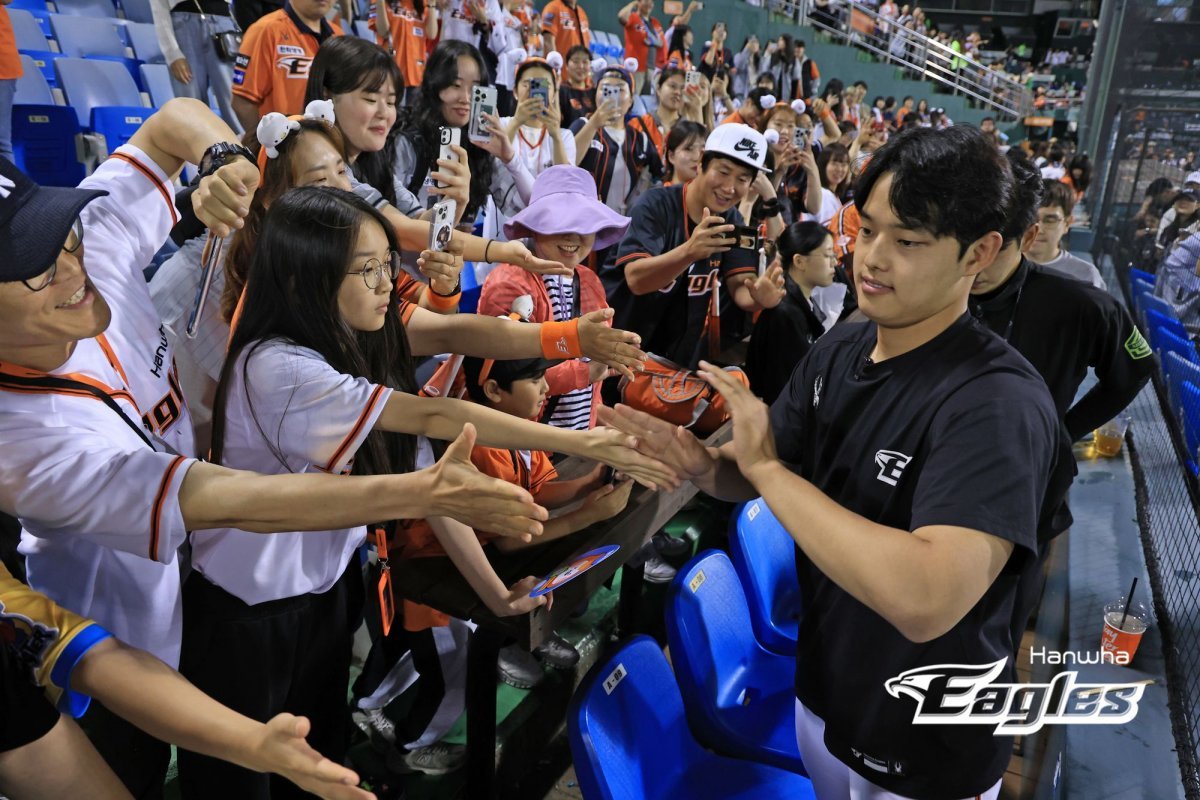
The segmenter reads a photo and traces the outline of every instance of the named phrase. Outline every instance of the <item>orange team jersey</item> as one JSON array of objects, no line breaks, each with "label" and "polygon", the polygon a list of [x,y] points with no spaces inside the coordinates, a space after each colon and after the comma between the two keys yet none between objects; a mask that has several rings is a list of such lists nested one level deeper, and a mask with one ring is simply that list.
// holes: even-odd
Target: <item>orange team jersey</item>
[{"label": "orange team jersey", "polygon": [[728,124],[732,123],[743,124],[747,124],[739,111],[735,110],[723,119],[721,120],[720,124]]},{"label": "orange team jersey", "polygon": [[9,15],[6,8],[0,4],[0,80],[15,79],[21,77],[23,72]]},{"label": "orange team jersey", "polygon": [[322,21],[320,34],[314,33],[305,26],[288,6],[267,14],[251,25],[245,34],[240,51],[236,57],[233,81],[233,94],[258,105],[260,116],[275,111],[288,115],[301,113],[309,69],[321,43],[331,36],[343,34],[338,24]]},{"label": "orange team jersey", "polygon": [[665,150],[666,138],[669,133],[669,130],[665,133],[660,129],[658,120],[652,112],[631,120],[630,124],[635,128],[639,128],[646,133],[658,151],[660,158],[665,162]]},{"label": "orange team jersey", "polygon": [[851,201],[843,205],[826,225],[833,234],[833,243],[835,254],[839,261],[845,261],[845,256],[853,254],[858,233],[861,226],[861,220],[855,203]]},{"label": "orange team jersey", "polygon": [[645,21],[638,12],[631,12],[624,27],[625,56],[637,58],[639,72],[651,69],[656,65],[648,63],[649,53],[649,45],[651,38],[655,38],[659,43],[655,52],[655,60],[658,61],[660,53],[665,49],[664,33],[660,23],[652,17]]},{"label": "orange team jersey", "polygon": [[569,8],[563,0],[553,0],[545,6],[542,16],[542,31],[554,37],[556,50],[565,57],[566,53],[575,45],[580,45],[586,48],[590,46],[590,31],[587,14],[577,2]]},{"label": "orange team jersey", "polygon": [[[424,73],[427,52],[424,16],[418,13],[413,0],[401,0],[388,3],[389,30],[394,57],[401,73],[405,87],[415,87],[421,84]],[[373,11],[368,24],[372,30],[377,30],[376,16]],[[384,46],[382,39],[377,36],[377,45]]]},{"label": "orange team jersey", "polygon": [[679,50],[671,52],[668,56],[666,66],[670,68],[677,68],[688,72],[694,70],[694,66],[689,53]]},{"label": "orange team jersey", "polygon": [[[535,450],[524,451],[475,446],[471,457],[473,464],[485,475],[518,485],[530,492],[536,498],[543,485],[558,478],[548,452]],[[389,551],[398,553],[399,559],[445,556],[445,552],[428,523],[421,519],[398,521],[395,535],[396,541],[389,545]],[[423,605],[405,600],[403,604],[405,630],[416,631],[448,625],[449,616]],[[475,535],[482,546],[497,538],[497,534],[475,530]]]}]

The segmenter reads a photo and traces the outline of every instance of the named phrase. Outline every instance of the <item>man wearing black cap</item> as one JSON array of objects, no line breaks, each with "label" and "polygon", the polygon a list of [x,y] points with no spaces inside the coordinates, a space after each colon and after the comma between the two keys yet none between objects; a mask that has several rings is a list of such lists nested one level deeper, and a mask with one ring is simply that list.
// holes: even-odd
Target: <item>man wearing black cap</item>
[{"label": "man wearing black cap", "polygon": [[799,631],[796,680],[798,749],[819,798],[833,800],[861,797],[997,797],[1013,742],[986,725],[914,725],[920,691],[901,677],[913,670],[936,671],[948,664],[986,671],[999,661],[997,683],[1015,682],[1011,625],[1020,577],[1033,568],[1048,486],[1070,470],[1070,455],[1045,384],[1029,365],[967,312],[968,295],[974,279],[1000,252],[1013,182],[1009,165],[983,133],[962,127],[906,131],[877,152],[860,179],[855,199],[861,218],[854,275],[861,309],[870,322],[839,325],[816,342],[770,410],[722,371],[705,367],[704,376],[724,395],[733,415],[733,441],[708,451],[691,434],[621,407],[605,416],[707,492],[731,501],[762,496],[795,541],[804,612]]},{"label": "man wearing black cap", "polygon": [[[179,550],[189,531],[233,525],[251,531],[324,530],[431,513],[431,506],[445,506],[442,514],[500,531],[536,531],[543,512],[515,487],[485,479],[469,464],[470,443],[430,472],[430,492],[402,491],[405,476],[347,477],[316,475],[258,476],[196,461],[191,426],[173,364],[171,346],[154,309],[142,271],[177,220],[171,180],[186,162],[200,164],[202,180],[192,200],[199,217],[218,237],[241,225],[258,181],[257,168],[228,126],[199,101],[178,98],[168,103],[76,189],[38,187],[9,162],[0,159],[0,436],[5,466],[0,472],[0,509],[20,519],[30,584],[72,611],[90,617],[122,639],[177,667],[181,634]],[[160,796],[168,748],[98,706],[84,720],[95,745],[136,797]],[[474,510],[454,496],[470,497]]]}]

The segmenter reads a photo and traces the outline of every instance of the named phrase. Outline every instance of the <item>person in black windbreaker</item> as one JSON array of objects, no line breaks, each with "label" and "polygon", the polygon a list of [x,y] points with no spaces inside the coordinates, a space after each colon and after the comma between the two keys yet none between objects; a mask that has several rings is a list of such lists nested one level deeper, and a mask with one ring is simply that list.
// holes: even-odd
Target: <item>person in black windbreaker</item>
[{"label": "person in black windbreaker", "polygon": [[824,331],[825,314],[811,302],[813,289],[818,286],[829,286],[833,281],[837,261],[833,250],[832,233],[818,222],[804,221],[790,225],[778,239],[779,259],[784,268],[785,296],[778,306],[763,311],[755,324],[747,352],[746,369],[752,390],[767,403],[772,403],[789,381],[796,365],[802,360],[814,342]]}]

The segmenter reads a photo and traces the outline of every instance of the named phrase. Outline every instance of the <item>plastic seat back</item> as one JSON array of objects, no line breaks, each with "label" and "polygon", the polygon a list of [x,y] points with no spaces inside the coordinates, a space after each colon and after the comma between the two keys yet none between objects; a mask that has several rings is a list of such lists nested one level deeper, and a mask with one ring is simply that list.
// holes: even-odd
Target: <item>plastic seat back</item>
[{"label": "plastic seat back", "polygon": [[51,50],[50,44],[43,32],[40,24],[31,12],[24,9],[14,9],[10,8],[8,12],[18,50],[47,51]]},{"label": "plastic seat back", "polygon": [[800,589],[795,564],[795,546],[790,536],[761,498],[743,504],[731,521],[730,557],[744,590],[756,639],[768,650],[787,656],[795,655],[798,622],[801,609]]},{"label": "plastic seat back", "polygon": [[1155,281],[1155,276],[1151,273],[1135,268],[1130,268],[1129,273],[1130,280],[1141,280],[1153,284]]},{"label": "plastic seat back", "polygon": [[1154,282],[1139,280],[1133,280],[1131,283],[1131,295],[1133,304],[1137,313],[1140,314],[1144,311],[1142,300],[1146,297],[1153,296]]},{"label": "plastic seat back", "polygon": [[67,56],[83,58],[95,56],[126,58],[126,49],[116,29],[116,23],[112,21],[102,22],[91,18],[56,14],[51,19],[62,53]]},{"label": "plastic seat back", "polygon": [[659,644],[647,636],[636,636],[609,659],[593,668],[573,697],[568,714],[568,732],[576,773],[582,793],[589,800],[637,800],[661,797],[672,776],[707,756],[688,731],[681,694]]},{"label": "plastic seat back", "polygon": [[7,6],[10,12],[14,9],[44,11],[49,11],[45,0],[12,0],[12,2]]},{"label": "plastic seat back", "polygon": [[81,126],[90,127],[92,118],[92,108],[116,106],[142,108],[141,97],[133,78],[122,64],[114,61],[88,60],[77,58],[59,58],[55,64],[68,104],[75,109]]},{"label": "plastic seat back", "polygon": [[1184,359],[1196,363],[1200,361],[1195,348],[1191,341],[1164,328],[1152,328],[1150,330],[1150,341],[1153,349],[1160,354],[1160,359],[1165,359],[1167,354],[1174,352]]},{"label": "plastic seat back", "polygon": [[111,0],[57,0],[56,5],[58,13],[64,15],[114,19],[117,17],[116,9]]},{"label": "plastic seat back", "polygon": [[1182,423],[1189,460],[1200,466],[1200,385],[1188,379],[1181,384],[1181,399]]},{"label": "plastic seat back", "polygon": [[165,64],[165,57],[160,47],[153,24],[133,23],[128,23],[125,27],[129,35],[131,46],[137,59],[146,63]]},{"label": "plastic seat back", "polygon": [[[1187,330],[1179,320],[1171,313],[1165,313],[1147,305],[1145,310],[1146,324],[1148,328],[1160,327],[1178,336],[1187,338]],[[1155,301],[1162,303],[1169,309],[1170,307],[1163,298],[1149,297],[1144,302]]]},{"label": "plastic seat back", "polygon": [[375,43],[377,39],[375,32],[370,28],[369,21],[364,19],[359,19],[354,22],[354,31],[356,35],[365,40]]},{"label": "plastic seat back", "polygon": [[1145,319],[1149,313],[1154,312],[1176,322],[1177,316],[1175,310],[1168,301],[1163,298],[1155,296],[1152,294],[1143,294],[1140,299],[1140,310],[1148,328],[1151,324],[1149,319]]},{"label": "plastic seat back", "polygon": [[149,24],[153,24],[153,17],[149,0],[119,0],[126,19],[136,23]]},{"label": "plastic seat back", "polygon": [[50,86],[31,56],[21,54],[20,58],[22,66],[23,76],[17,79],[16,90],[13,101],[14,105],[56,105]]},{"label": "plastic seat back", "polygon": [[160,107],[175,96],[174,86],[171,80],[168,67],[162,64],[141,64],[140,69],[142,82],[150,96],[152,105],[156,107]]}]

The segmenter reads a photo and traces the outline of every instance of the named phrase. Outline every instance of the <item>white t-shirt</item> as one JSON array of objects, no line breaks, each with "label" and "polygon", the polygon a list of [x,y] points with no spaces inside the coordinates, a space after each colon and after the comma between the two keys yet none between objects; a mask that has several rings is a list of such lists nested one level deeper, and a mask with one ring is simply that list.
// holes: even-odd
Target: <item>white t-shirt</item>
[{"label": "white t-shirt", "polygon": [[[243,353],[232,371],[226,411],[223,465],[265,474],[314,473],[348,474],[355,453],[370,432],[393,390],[336,372],[316,351],[273,339],[257,347],[248,358]],[[219,529],[192,533],[192,564],[210,581],[249,604],[327,591],[341,576],[352,553],[365,541],[365,526],[332,531],[259,534],[233,529]]]},{"label": "white t-shirt", "polygon": [[822,201],[821,207],[816,215],[806,213],[803,215],[805,219],[816,221],[823,225],[827,224],[836,214],[842,205],[832,191],[826,188],[822,187],[821,191]]},{"label": "white t-shirt", "polygon": [[[462,41],[478,47],[480,43],[480,34],[474,30],[474,19],[465,6],[464,0],[451,0],[442,12],[441,19],[441,40],[448,40],[452,39]],[[502,11],[497,0],[486,0],[486,17],[490,20],[497,20],[501,18]]]},{"label": "white t-shirt", "polygon": [[[515,158],[520,160],[534,178],[554,164],[554,143],[547,130],[522,125],[519,129],[513,143],[516,153]],[[567,164],[575,164],[576,147],[573,134],[566,128],[560,128],[559,136],[563,144]],[[501,118],[501,127],[507,127],[512,117]],[[552,97],[552,103],[556,99]]]},{"label": "white t-shirt", "polygon": [[179,488],[195,459],[191,419],[178,387],[171,346],[155,310],[142,272],[177,220],[171,183],[156,163],[136,147],[124,145],[80,186],[110,192],[83,208],[84,263],[91,281],[112,310],[111,324],[100,337],[79,341],[67,362],[49,374],[94,384],[115,400],[127,419],[143,428],[153,448],[107,404],[91,395],[54,390],[38,393],[12,391],[12,377],[40,377],[41,373],[5,364],[0,366],[0,439],[4,442],[0,484],[0,506],[18,517],[23,527],[20,552],[25,553],[30,585],[62,605],[97,622],[123,640],[177,667],[181,636],[180,578],[176,552],[187,536],[178,501]]}]

